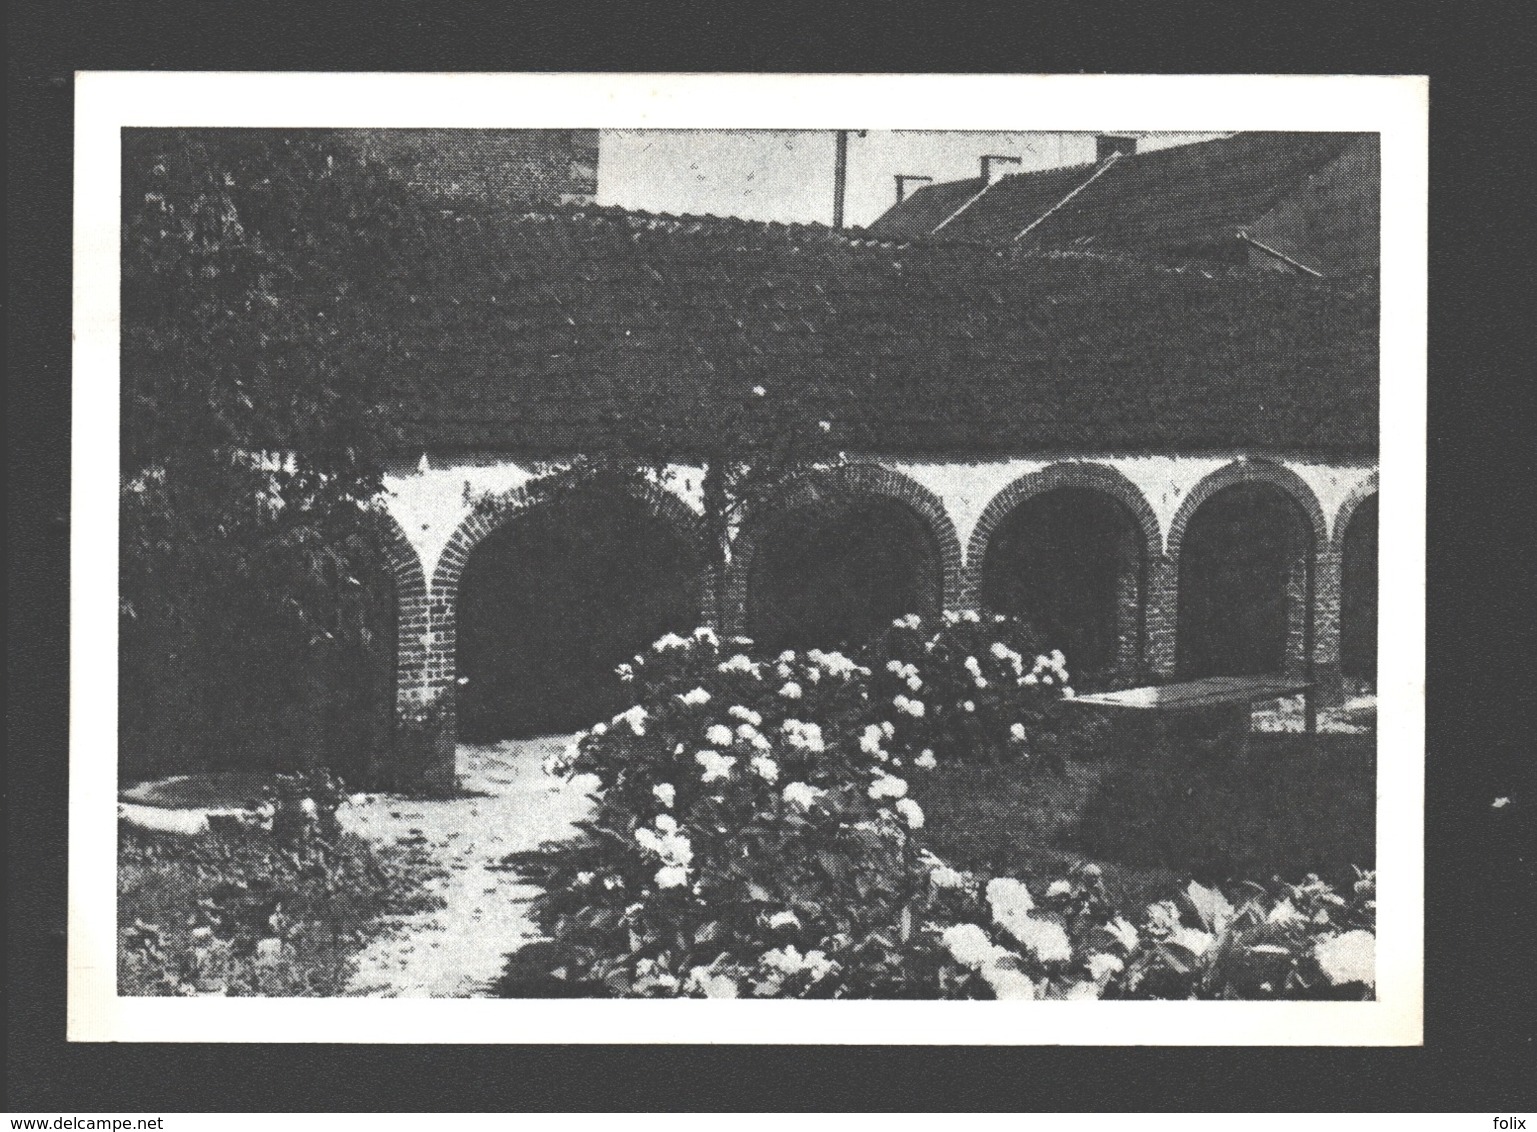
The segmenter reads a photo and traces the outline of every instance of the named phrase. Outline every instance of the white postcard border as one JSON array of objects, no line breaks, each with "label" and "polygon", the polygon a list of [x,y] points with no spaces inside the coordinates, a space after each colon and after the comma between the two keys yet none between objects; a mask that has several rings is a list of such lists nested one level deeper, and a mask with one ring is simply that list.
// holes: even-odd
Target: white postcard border
[{"label": "white postcard border", "polygon": [[[68,1037],[80,1041],[307,1042],[1280,1045],[1413,1045],[1422,1042],[1427,138],[1428,82],[1413,76],[1102,76],[237,73],[83,72],[76,81],[72,505]],[[1381,132],[1382,177],[1380,555],[1381,622],[1379,635],[1378,999],[1369,1003],[1075,1002],[871,1002],[119,998],[116,994],[116,716],[117,668],[120,129],[129,126],[363,127],[924,129],[1038,131],[1191,130],[1329,130]]]}]

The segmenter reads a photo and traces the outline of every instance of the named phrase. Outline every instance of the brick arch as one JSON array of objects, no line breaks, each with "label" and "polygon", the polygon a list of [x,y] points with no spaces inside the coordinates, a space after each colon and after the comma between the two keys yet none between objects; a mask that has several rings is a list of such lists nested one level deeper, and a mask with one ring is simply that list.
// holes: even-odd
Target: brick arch
[{"label": "brick arch", "polygon": [[1321,663],[1326,669],[1337,666],[1337,608],[1320,608],[1320,598],[1331,595],[1337,605],[1337,572],[1329,569],[1330,560],[1327,521],[1314,490],[1297,473],[1274,461],[1244,459],[1227,464],[1204,477],[1185,495],[1170,525],[1163,565],[1163,589],[1166,607],[1161,619],[1166,622],[1167,644],[1159,653],[1172,670],[1184,650],[1179,627],[1181,598],[1181,554],[1188,525],[1204,503],[1226,488],[1243,484],[1266,484],[1277,489],[1301,510],[1311,537],[1309,546],[1297,553],[1287,585],[1287,626],[1285,669],[1293,675],[1313,675]]},{"label": "brick arch", "polygon": [[797,474],[778,491],[771,502],[747,514],[731,544],[731,560],[726,571],[726,607],[732,629],[745,629],[749,579],[760,545],[776,518],[814,501],[823,493],[883,498],[897,501],[911,510],[934,541],[941,570],[942,605],[946,608],[958,607],[964,596],[963,556],[956,528],[940,498],[906,474],[877,463],[858,463],[826,468],[814,468]]},{"label": "brick arch", "polygon": [[[530,507],[544,506],[550,502],[523,486],[493,497],[495,509],[475,508],[460,523],[440,554],[432,579],[432,593],[456,593],[459,580],[470,552],[492,532]],[[665,523],[701,554],[705,552],[708,542],[703,519],[674,493],[652,483],[626,482],[620,485],[597,485],[592,490],[601,493],[620,493],[639,501],[651,515]]]},{"label": "brick arch", "polygon": [[1327,523],[1317,496],[1304,479],[1283,465],[1267,460],[1239,460],[1210,472],[1192,488],[1181,503],[1170,525],[1167,541],[1167,554],[1170,560],[1177,564],[1186,529],[1195,512],[1212,496],[1226,488],[1241,484],[1262,483],[1277,488],[1300,507],[1312,532],[1314,553],[1328,547]]},{"label": "brick arch", "polygon": [[986,557],[998,532],[1021,505],[1057,489],[1074,488],[1094,491],[1115,502],[1132,521],[1138,553],[1118,563],[1115,605],[1116,644],[1114,666],[1128,673],[1145,667],[1148,596],[1157,579],[1162,551],[1162,532],[1156,515],[1139,487],[1119,471],[1106,465],[1084,461],[1062,461],[1022,475],[1002,488],[986,505],[971,536],[967,558],[968,601],[980,604]]},{"label": "brick arch", "polygon": [[1141,532],[1144,561],[1152,564],[1162,552],[1162,532],[1156,515],[1139,487],[1121,472],[1109,466],[1084,462],[1070,461],[1055,463],[1021,476],[1002,488],[989,502],[979,518],[970,538],[967,556],[968,596],[974,600],[980,591],[983,563],[988,548],[997,530],[1013,511],[1033,497],[1061,488],[1085,488],[1107,495],[1126,509]]},{"label": "brick arch", "polygon": [[1378,493],[1378,472],[1374,469],[1367,478],[1351,490],[1336,512],[1331,529],[1330,548],[1334,554],[1342,553],[1344,536],[1350,522],[1359,506]]},{"label": "brick arch", "polygon": [[[459,584],[469,555],[488,535],[529,508],[546,506],[551,502],[523,486],[494,497],[495,508],[475,507],[460,523],[440,554],[430,585],[426,623],[420,638],[424,649],[416,690],[421,694],[451,697],[456,683],[457,611]],[[709,568],[708,541],[703,520],[674,493],[651,483],[625,482],[621,484],[594,486],[594,491],[620,493],[641,501],[647,512],[661,520],[696,549],[699,565],[698,582],[702,611],[706,616],[713,607],[712,573]]]}]

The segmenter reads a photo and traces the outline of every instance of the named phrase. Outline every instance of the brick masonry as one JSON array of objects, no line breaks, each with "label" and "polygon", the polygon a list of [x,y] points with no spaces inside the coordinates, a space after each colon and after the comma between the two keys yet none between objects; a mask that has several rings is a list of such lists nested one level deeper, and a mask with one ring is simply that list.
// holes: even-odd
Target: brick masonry
[{"label": "brick masonry", "polygon": [[[1242,456],[1221,464],[1207,457],[1170,461],[1153,480],[1093,456],[1056,461],[1013,476],[991,493],[971,529],[963,552],[955,515],[958,502],[877,459],[808,471],[789,482],[773,503],[745,516],[734,538],[718,607],[709,566],[701,567],[702,621],[709,622],[718,608],[723,629],[738,633],[744,623],[753,561],[763,538],[778,517],[829,495],[894,499],[910,509],[931,537],[940,575],[935,585],[948,609],[973,608],[989,542],[1010,513],[1033,497],[1061,487],[1100,490],[1131,517],[1118,584],[1119,666],[1155,678],[1172,678],[1178,670],[1179,559],[1186,530],[1200,505],[1225,488],[1240,484],[1266,484],[1294,504],[1300,538],[1288,582],[1287,671],[1314,674],[1323,704],[1338,696],[1341,687],[1339,630],[1341,541],[1355,510],[1378,490],[1376,470],[1313,464],[1293,468],[1273,459]],[[533,501],[521,487],[492,496],[490,505],[464,506],[428,577],[420,557],[432,548],[413,546],[399,523],[390,523],[386,537],[400,601],[397,672],[397,711],[403,716],[433,697],[444,705],[447,734],[438,756],[451,762],[458,584],[469,555],[488,534]],[[648,510],[700,548],[702,563],[709,563],[702,516],[673,489],[635,486]],[[1155,487],[1166,492],[1169,466],[1189,468],[1176,503],[1148,495]],[[997,474],[980,467],[977,477]]]}]

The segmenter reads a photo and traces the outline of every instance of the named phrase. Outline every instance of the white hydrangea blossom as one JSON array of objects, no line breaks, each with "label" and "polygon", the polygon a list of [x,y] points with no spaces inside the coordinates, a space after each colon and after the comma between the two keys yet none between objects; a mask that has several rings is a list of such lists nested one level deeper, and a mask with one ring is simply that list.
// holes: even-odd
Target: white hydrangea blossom
[{"label": "white hydrangea blossom", "polygon": [[1052,882],[1049,886],[1047,892],[1048,898],[1070,895],[1072,888],[1071,883],[1064,879],[1059,879]]},{"label": "white hydrangea blossom", "polygon": [[669,632],[655,642],[652,647],[654,651],[659,652],[677,648],[687,648],[691,642],[675,633]]},{"label": "white hydrangea blossom", "polygon": [[728,747],[732,745],[735,738],[731,728],[723,724],[716,723],[710,726],[706,731],[705,735],[708,742],[715,746]]},{"label": "white hydrangea blossom", "polygon": [[670,783],[660,783],[653,786],[652,790],[653,794],[661,804],[669,808],[674,805],[676,794],[675,786]]},{"label": "white hydrangea blossom", "polygon": [[1022,723],[1017,722],[1011,725],[1010,734],[1012,740],[1019,743],[1023,743],[1027,741],[1027,734],[1026,729]]},{"label": "white hydrangea blossom", "polygon": [[777,781],[779,771],[777,763],[772,759],[762,754],[753,758],[751,762],[752,769],[761,778],[771,784]]},{"label": "white hydrangea blossom", "polygon": [[1034,902],[1026,884],[1014,878],[1001,877],[990,880],[986,887],[986,897],[995,914],[1001,906],[1018,914],[1028,914],[1034,907]]},{"label": "white hydrangea blossom", "polygon": [[758,727],[762,725],[762,716],[757,712],[740,705],[733,705],[728,710],[728,715],[742,722]]},{"label": "white hydrangea blossom", "polygon": [[910,798],[902,797],[895,804],[895,808],[910,830],[917,830],[923,827],[925,818],[922,810],[918,804]]},{"label": "white hydrangea blossom", "polygon": [[1055,922],[1027,916],[1016,916],[998,920],[1000,925],[1021,944],[1034,952],[1039,959],[1045,962],[1060,962],[1072,959],[1071,944],[1063,927]]},{"label": "white hydrangea blossom", "polygon": [[702,750],[695,755],[696,762],[704,769],[700,780],[705,783],[729,777],[737,761],[735,757],[724,755],[714,750]]},{"label": "white hydrangea blossom", "polygon": [[805,782],[790,782],[783,790],[782,795],[785,802],[795,805],[802,809],[808,810],[818,802],[826,793],[824,789],[813,787]]},{"label": "white hydrangea blossom", "polygon": [[787,719],[781,727],[791,747],[818,753],[825,751],[825,744],[820,725],[813,723],[807,723],[799,720]]},{"label": "white hydrangea blossom", "polygon": [[914,760],[914,765],[921,769],[928,770],[934,769],[937,765],[937,759],[932,749],[924,749]]},{"label": "white hydrangea blossom", "polygon": [[643,705],[635,705],[625,712],[614,717],[613,723],[616,727],[621,722],[625,722],[636,736],[643,736],[645,732],[645,724],[648,714]]},{"label": "white hydrangea blossom", "polygon": [[881,773],[872,783],[867,791],[869,797],[873,800],[880,800],[886,798],[898,799],[905,796],[909,785],[901,778]]},{"label": "white hydrangea blossom", "polygon": [[768,916],[767,925],[772,930],[781,930],[801,927],[800,922],[795,912],[791,910],[783,910]]},{"label": "white hydrangea blossom", "polygon": [[698,687],[689,692],[678,696],[681,702],[690,706],[700,706],[709,702],[711,698],[710,693],[702,687]]},{"label": "white hydrangea blossom", "polygon": [[793,681],[787,681],[779,690],[779,695],[788,699],[796,700],[802,698],[802,689],[800,685]]},{"label": "white hydrangea blossom", "polygon": [[690,971],[686,986],[691,993],[700,993],[709,998],[736,999],[739,995],[739,982],[730,974],[712,967],[697,966]]},{"label": "white hydrangea blossom", "polygon": [[713,647],[718,647],[720,642],[718,637],[714,630],[707,626],[701,626],[696,628],[693,634],[696,640],[702,641],[707,643]]},{"label": "white hydrangea blossom", "polygon": [[670,815],[660,815],[656,821],[656,828],[638,827],[634,835],[636,842],[647,852],[659,858],[668,878],[664,880],[661,871],[657,875],[657,882],[660,887],[678,887],[686,882],[693,855],[691,843],[687,835],[678,830]]},{"label": "white hydrangea blossom", "polygon": [[820,950],[812,950],[803,954],[792,944],[765,953],[761,960],[764,966],[785,976],[808,973],[814,982],[834,972],[838,966]]},{"label": "white hydrangea blossom", "polygon": [[1096,982],[1102,982],[1124,969],[1124,963],[1117,957],[1101,952],[1095,952],[1088,957],[1088,964],[1090,972]]},{"label": "white hydrangea blossom", "polygon": [[1001,964],[991,964],[980,969],[980,975],[986,981],[998,1000],[1033,1000],[1037,998],[1036,986],[1023,972],[1014,967]]},{"label": "white hydrangea blossom", "polygon": [[864,729],[861,735],[860,744],[861,750],[867,754],[875,755],[880,753],[883,739],[882,729],[877,724],[869,724]]},{"label": "white hydrangea blossom", "polygon": [[941,942],[954,961],[962,966],[975,970],[994,965],[1000,960],[1008,956],[1007,950],[993,943],[985,931],[978,925],[966,923],[947,926],[941,934]]},{"label": "white hydrangea blossom", "polygon": [[751,660],[746,654],[738,653],[716,667],[719,672],[728,674],[738,672],[752,675],[756,678],[760,673],[760,666]]},{"label": "white hydrangea blossom", "polygon": [[855,662],[838,651],[826,652],[816,649],[808,650],[807,656],[831,675],[841,677],[849,677],[862,670]]},{"label": "white hydrangea blossom", "polygon": [[936,888],[951,890],[964,888],[967,884],[967,880],[964,874],[947,865],[940,864],[931,868],[929,874],[930,881]]}]

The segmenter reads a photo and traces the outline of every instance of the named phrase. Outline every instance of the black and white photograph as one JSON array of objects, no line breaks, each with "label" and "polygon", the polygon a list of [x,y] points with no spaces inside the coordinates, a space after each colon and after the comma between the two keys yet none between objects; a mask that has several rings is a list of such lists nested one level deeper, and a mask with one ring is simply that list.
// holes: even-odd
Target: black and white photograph
[{"label": "black and white photograph", "polygon": [[[651,116],[456,118],[453,77],[433,87],[437,119],[253,110],[141,113],[83,87],[106,121],[96,155],[75,424],[110,442],[77,457],[77,493],[92,484],[98,585],[72,611],[97,660],[76,667],[71,1035],[85,1039],[216,1040],[217,1013],[268,1020],[265,1000],[335,1041],[355,1000],[396,1000],[403,1034],[387,1040],[591,1040],[575,1019],[612,1018],[601,1039],[1414,1044],[1419,1041],[1423,634],[1423,87],[1413,81],[1208,78],[1200,93],[1163,102],[1155,80],[1103,80],[1071,115],[947,101],[942,125],[915,79],[856,80],[814,120],[743,78],[686,81]],[[110,744],[83,741],[83,680]],[[1178,1026],[1124,1003],[1182,1002]]]}]

